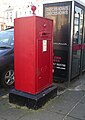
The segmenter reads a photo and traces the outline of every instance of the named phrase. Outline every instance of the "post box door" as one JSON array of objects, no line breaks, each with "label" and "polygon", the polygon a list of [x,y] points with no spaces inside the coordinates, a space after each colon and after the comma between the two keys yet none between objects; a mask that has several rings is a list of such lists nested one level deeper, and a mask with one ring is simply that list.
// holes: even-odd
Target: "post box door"
[{"label": "post box door", "polygon": [[52,52],[51,54],[52,48],[52,42],[49,40],[38,40],[38,85],[37,83],[38,87],[38,90],[42,89],[44,86],[44,88],[48,86],[52,81]]}]

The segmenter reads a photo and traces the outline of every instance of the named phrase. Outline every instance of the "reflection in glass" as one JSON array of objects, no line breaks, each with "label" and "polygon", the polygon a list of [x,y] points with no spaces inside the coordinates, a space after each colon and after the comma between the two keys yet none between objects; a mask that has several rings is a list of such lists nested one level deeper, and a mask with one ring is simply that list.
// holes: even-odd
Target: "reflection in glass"
[{"label": "reflection in glass", "polygon": [[82,9],[78,8],[80,7],[75,6],[75,10],[74,21],[74,32],[73,47],[72,62],[72,78],[79,74],[80,72],[80,66],[81,68],[80,63],[80,61],[81,57],[80,59],[81,55],[81,47],[83,35],[83,13]]},{"label": "reflection in glass", "polygon": [[48,18],[55,20],[54,21],[54,43],[64,43],[68,44],[69,39],[69,35],[70,31],[69,32],[70,20],[70,6],[54,6],[50,7],[46,7],[45,10],[45,17]]}]

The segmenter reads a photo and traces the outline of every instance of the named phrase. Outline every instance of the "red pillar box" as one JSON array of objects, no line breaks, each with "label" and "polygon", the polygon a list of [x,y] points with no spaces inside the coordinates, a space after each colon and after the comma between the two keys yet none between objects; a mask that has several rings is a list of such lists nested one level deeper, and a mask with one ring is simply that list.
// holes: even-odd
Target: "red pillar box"
[{"label": "red pillar box", "polygon": [[21,90],[21,91],[33,94],[40,92],[45,89],[52,85],[52,69],[53,45],[53,40],[52,36],[53,32],[53,24],[52,20],[47,19],[45,18],[34,16],[30,17],[26,17],[20,18],[15,19],[15,24],[14,22],[15,27],[14,28],[15,32],[14,37],[15,41],[14,46],[14,59],[15,77],[15,89],[17,90]]},{"label": "red pillar box", "polygon": [[57,87],[54,85],[52,85],[52,78],[53,54],[53,21],[45,18],[34,16],[30,17],[26,17],[20,18],[15,19],[14,24],[14,41],[15,39],[14,46],[14,60],[15,78],[15,89],[11,90],[9,94],[9,102],[12,103],[16,103],[20,105],[24,105],[30,108],[37,109],[40,107],[47,101],[51,98],[55,96],[56,96],[57,91]]}]

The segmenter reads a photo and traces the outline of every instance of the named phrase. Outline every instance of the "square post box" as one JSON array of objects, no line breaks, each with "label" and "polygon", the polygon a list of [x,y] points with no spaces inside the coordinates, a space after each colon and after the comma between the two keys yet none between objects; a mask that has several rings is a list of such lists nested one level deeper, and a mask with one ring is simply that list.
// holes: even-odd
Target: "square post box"
[{"label": "square post box", "polygon": [[36,16],[33,16],[29,17],[24,17],[15,19],[14,24],[14,61],[15,82],[15,89],[24,92],[34,94],[36,94],[42,91],[51,86],[52,86],[52,77],[53,55],[53,37],[52,39],[53,33],[53,21],[46,18],[44,18]]}]

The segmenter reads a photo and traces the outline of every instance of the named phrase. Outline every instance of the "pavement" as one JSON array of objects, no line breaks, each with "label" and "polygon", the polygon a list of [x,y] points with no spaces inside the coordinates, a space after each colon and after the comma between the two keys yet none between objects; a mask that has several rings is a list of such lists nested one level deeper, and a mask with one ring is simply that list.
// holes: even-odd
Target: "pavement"
[{"label": "pavement", "polygon": [[10,104],[9,101],[9,90],[6,90],[2,88],[0,88],[0,120],[85,120],[85,74],[72,81],[69,87],[67,87],[67,83],[59,83],[58,86],[58,91],[57,96],[49,101],[41,108],[37,110],[28,109],[28,108],[23,106],[23,107],[14,104]]}]

